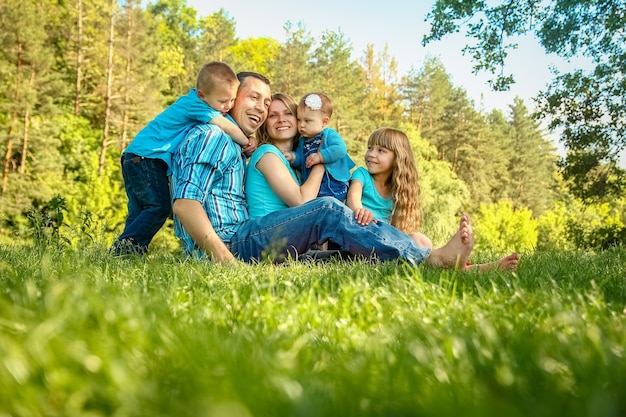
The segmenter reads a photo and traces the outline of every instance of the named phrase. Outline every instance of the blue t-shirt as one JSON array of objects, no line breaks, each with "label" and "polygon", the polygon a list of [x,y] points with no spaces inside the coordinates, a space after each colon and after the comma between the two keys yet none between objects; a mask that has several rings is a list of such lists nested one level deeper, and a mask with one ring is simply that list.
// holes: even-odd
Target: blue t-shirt
[{"label": "blue t-shirt", "polygon": [[[196,89],[191,89],[187,95],[181,97],[152,120],[136,135],[125,151],[147,158],[162,159],[171,167],[171,155],[190,130],[197,125],[207,123],[212,119],[223,114],[212,108],[205,102],[198,97]],[[234,120],[227,115],[228,120],[234,123]]]},{"label": "blue t-shirt", "polygon": [[297,177],[290,165],[282,153],[276,146],[269,144],[263,144],[252,155],[247,166],[245,186],[245,191],[249,215],[252,219],[289,207],[272,189],[262,172],[255,166],[265,154],[271,153],[277,156],[286,167],[291,175],[295,182],[299,184]]},{"label": "blue t-shirt", "polygon": [[372,177],[365,167],[358,167],[352,174],[351,180],[361,182],[363,190],[361,200],[363,207],[371,212],[376,220],[383,221],[390,224],[394,201],[393,197],[387,198],[383,198],[377,191]]}]

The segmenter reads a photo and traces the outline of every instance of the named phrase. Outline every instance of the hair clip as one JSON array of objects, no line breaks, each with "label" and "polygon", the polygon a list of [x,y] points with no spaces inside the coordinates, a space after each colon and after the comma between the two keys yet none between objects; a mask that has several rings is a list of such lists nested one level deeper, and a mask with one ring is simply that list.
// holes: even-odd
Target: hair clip
[{"label": "hair clip", "polygon": [[312,110],[320,110],[322,107],[322,101],[320,96],[316,94],[310,94],[305,98],[304,102],[307,107],[308,107]]}]

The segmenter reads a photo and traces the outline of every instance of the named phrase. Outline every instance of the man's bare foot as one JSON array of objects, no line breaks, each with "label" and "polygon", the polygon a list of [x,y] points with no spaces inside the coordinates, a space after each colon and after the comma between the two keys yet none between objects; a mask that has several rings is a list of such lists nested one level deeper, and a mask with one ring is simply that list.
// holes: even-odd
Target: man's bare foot
[{"label": "man's bare foot", "polygon": [[474,270],[483,271],[497,269],[501,270],[514,271],[516,270],[520,256],[518,253],[514,252],[505,257],[504,257],[497,261],[487,263],[471,265],[467,266],[467,270]]},{"label": "man's bare foot", "polygon": [[446,245],[440,248],[433,249],[427,261],[428,264],[439,267],[446,268],[457,268],[460,270],[465,270],[468,259],[474,245],[474,236],[469,217],[467,214],[462,214],[460,221],[459,229]]}]

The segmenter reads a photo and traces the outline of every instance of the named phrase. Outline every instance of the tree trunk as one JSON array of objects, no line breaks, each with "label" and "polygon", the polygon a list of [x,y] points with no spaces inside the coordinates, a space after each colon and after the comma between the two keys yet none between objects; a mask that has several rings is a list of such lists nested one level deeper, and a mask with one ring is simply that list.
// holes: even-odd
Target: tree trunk
[{"label": "tree trunk", "polygon": [[114,42],[115,36],[114,32],[115,26],[115,8],[116,0],[112,0],[111,5],[110,24],[110,28],[107,69],[106,89],[105,108],[105,115],[99,162],[99,166],[98,173],[100,177],[103,174],[105,165],[106,150],[109,140],[108,140],[111,121],[112,91],[113,75],[113,60]]},{"label": "tree trunk", "polygon": [[82,0],[78,0],[77,39],[77,43],[76,50],[77,54],[76,59],[76,77],[75,92],[74,115],[79,117],[80,113],[81,92],[82,86],[82,71],[83,53],[82,49],[83,35],[83,5]]},{"label": "tree trunk", "polygon": [[[9,123],[8,136],[4,159],[2,181],[2,194],[6,193],[8,189],[8,177],[13,155],[13,136],[15,132],[14,128],[17,118],[17,109],[14,107]],[[22,63],[22,45],[20,42],[17,46],[17,61],[16,65],[15,88],[13,99],[14,106],[17,106],[19,101],[20,85],[20,78]]]},{"label": "tree trunk", "polygon": [[127,10],[127,24],[126,49],[127,55],[124,86],[124,95],[123,99],[124,103],[123,120],[122,131],[120,143],[120,149],[123,151],[128,142],[128,133],[129,117],[130,109],[129,111],[130,101],[130,90],[132,63],[132,55],[131,51],[134,32],[133,21],[133,10],[132,3],[128,1]]},{"label": "tree trunk", "polygon": [[[22,152],[19,170],[20,174],[24,174],[27,161],[28,148],[29,144],[29,137],[30,115],[30,110],[27,105],[24,116],[24,123],[23,141]],[[33,88],[35,77],[35,71],[31,69],[31,74],[29,80],[29,90],[32,90]]]}]

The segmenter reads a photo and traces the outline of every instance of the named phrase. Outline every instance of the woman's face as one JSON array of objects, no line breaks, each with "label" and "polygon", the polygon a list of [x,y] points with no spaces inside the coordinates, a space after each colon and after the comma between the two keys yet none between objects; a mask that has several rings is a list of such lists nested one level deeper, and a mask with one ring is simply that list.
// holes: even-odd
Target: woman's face
[{"label": "woman's face", "polygon": [[271,102],[268,111],[268,116],[266,122],[267,132],[272,141],[291,140],[297,135],[297,122],[296,115],[280,100],[276,99]]}]

